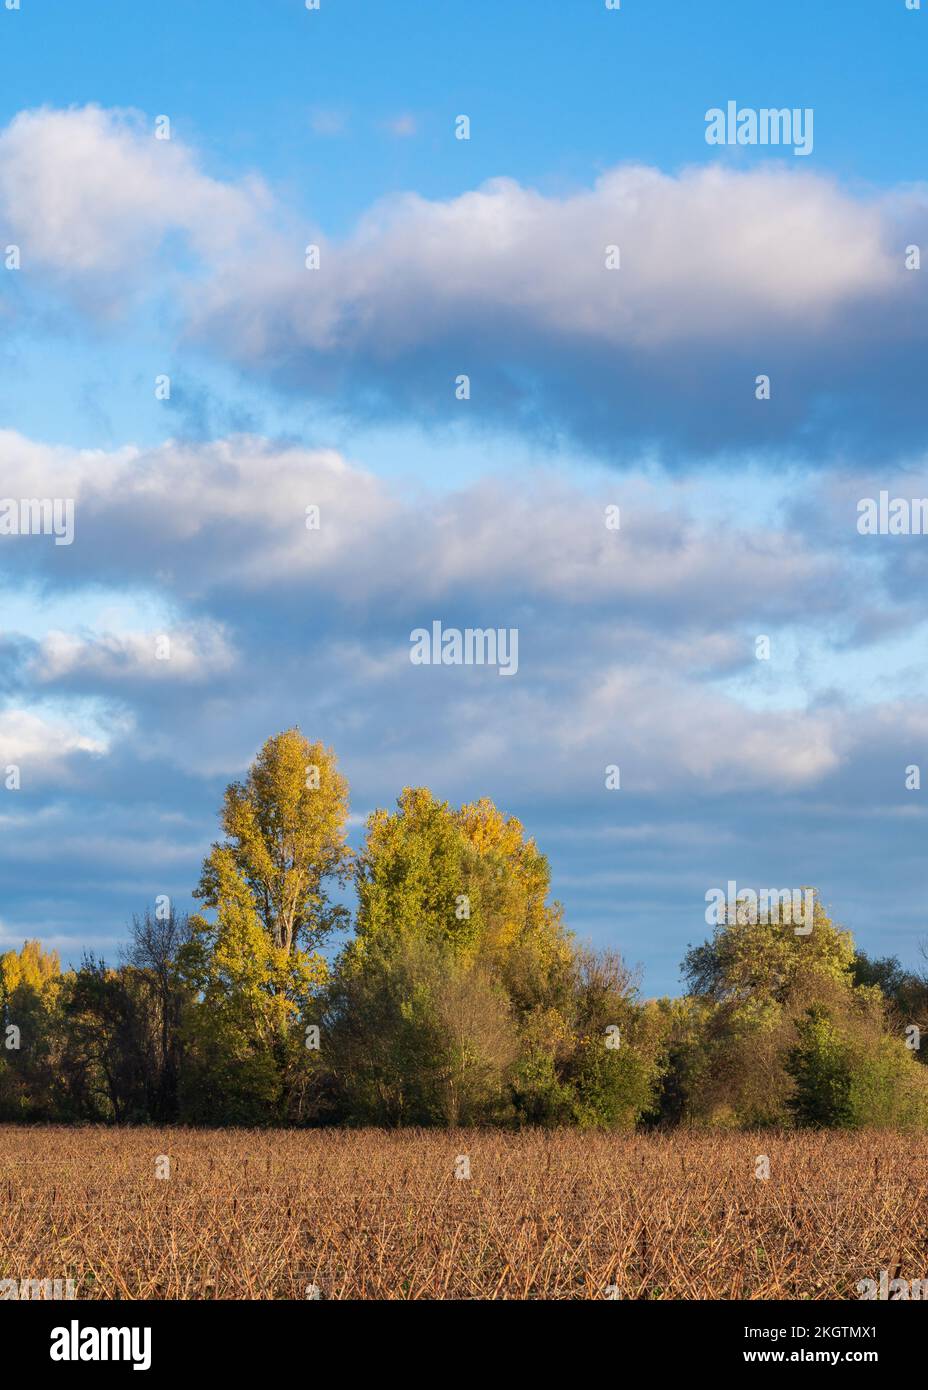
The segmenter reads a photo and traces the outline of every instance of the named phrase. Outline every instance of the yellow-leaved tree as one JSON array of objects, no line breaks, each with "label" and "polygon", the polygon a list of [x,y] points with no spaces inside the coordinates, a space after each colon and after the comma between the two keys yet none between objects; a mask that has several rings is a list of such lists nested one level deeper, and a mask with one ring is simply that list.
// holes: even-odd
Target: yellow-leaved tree
[{"label": "yellow-leaved tree", "polygon": [[330,881],[345,881],[351,856],[346,840],[348,784],[339,772],[333,751],[306,739],[296,727],[268,739],[256,757],[244,783],[234,782],[227,789],[221,814],[222,827],[227,838],[222,846],[214,845],[204,864],[200,884],[195,894],[208,907],[219,908],[222,883],[216,851],[224,848],[250,893],[254,908],[273,944],[289,952],[297,943],[313,948],[348,915],[345,908],[330,902],[326,888]]},{"label": "yellow-leaved tree", "polygon": [[301,1118],[301,1106],[309,1080],[309,1058],[305,1045],[305,1024],[316,990],[326,981],[325,961],[318,954],[274,944],[257,913],[250,890],[229,849],[215,848],[212,857],[218,904],[215,923],[196,915],[190,922],[192,940],[179,951],[182,974],[196,996],[183,1029],[188,1058],[180,1086],[183,1115],[195,1121],[251,1124]]},{"label": "yellow-leaved tree", "polygon": [[26,941],[19,952],[12,950],[0,955],[0,1119],[42,1118],[51,1113],[53,1083],[54,1019],[62,978],[58,952],[44,950],[38,941]]},{"label": "yellow-leaved tree", "polygon": [[316,949],[329,931],[347,917],[347,908],[329,901],[329,884],[345,878],[351,855],[345,840],[349,792],[330,749],[308,741],[295,727],[266,740],[243,782],[228,786],[221,815],[226,842],[212,845],[195,895],[217,914],[212,921],[202,914],[191,918],[192,941],[180,953],[182,975],[194,994],[185,1029],[187,1056],[181,1109],[188,1118],[258,1123],[268,1119],[300,1118],[313,1060],[305,1044],[315,994],[327,978],[326,962]]}]

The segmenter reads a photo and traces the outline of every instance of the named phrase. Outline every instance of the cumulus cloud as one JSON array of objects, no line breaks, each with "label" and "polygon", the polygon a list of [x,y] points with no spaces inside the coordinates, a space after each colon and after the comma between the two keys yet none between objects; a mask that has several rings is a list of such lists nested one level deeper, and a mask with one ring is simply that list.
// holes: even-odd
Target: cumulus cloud
[{"label": "cumulus cloud", "polygon": [[59,763],[76,753],[104,754],[109,746],[108,738],[88,733],[64,717],[48,715],[33,708],[8,707],[0,710],[0,764],[35,767],[38,763],[45,767]]},{"label": "cumulus cloud", "polygon": [[[485,323],[491,311],[502,325],[612,347],[631,346],[646,350],[675,342],[710,342],[725,334],[754,328],[760,315],[766,327],[823,325],[856,299],[879,298],[902,285],[882,206],[851,198],[828,179],[795,173],[695,168],[673,177],[648,167],[626,166],[603,175],[592,188],[563,198],[548,197],[507,178],[496,178],[479,189],[445,201],[430,201],[412,193],[387,199],[370,210],[349,242],[328,247],[334,265],[318,284],[294,277],[292,285],[303,290],[276,326],[312,347],[361,348],[376,342],[383,358],[442,334],[453,324]],[[608,247],[619,248],[618,268],[606,269]],[[246,291],[243,302],[254,305],[265,289],[259,273],[254,299]],[[924,226],[924,206],[915,215]]]},{"label": "cumulus cloud", "polygon": [[[681,496],[637,478],[597,493],[540,470],[519,486],[492,477],[439,494],[409,495],[331,449],[312,449],[245,435],[196,445],[169,441],[155,449],[69,450],[0,430],[0,470],[9,496],[67,496],[75,501],[75,542],[57,553],[39,537],[3,538],[21,573],[31,572],[74,583],[148,581],[183,601],[272,590],[281,602],[305,597],[310,584],[324,587],[328,604],[340,609],[374,604],[381,613],[466,594],[481,602],[504,594],[507,606],[542,598],[591,610],[603,607],[667,626],[698,622],[705,613],[721,624],[764,613],[786,618],[813,610],[832,613],[846,597],[849,574],[810,539],[798,546],[781,527],[694,519]],[[622,496],[618,531],[606,527],[607,511]]]},{"label": "cumulus cloud", "polygon": [[63,681],[104,682],[109,685],[138,681],[203,683],[232,670],[235,664],[235,655],[221,627],[211,623],[200,623],[164,632],[131,632],[91,634],[51,631],[40,641],[28,673],[41,686]]},{"label": "cumulus cloud", "polygon": [[682,671],[669,674],[653,667],[644,670],[613,667],[603,672],[570,713],[568,741],[578,748],[602,749],[612,729],[622,730],[615,742],[627,751],[626,764],[634,775],[633,785],[651,791],[676,779],[712,787],[717,792],[758,787],[786,790],[812,786],[839,768],[843,755],[855,742],[843,710],[820,711],[803,709],[785,711],[750,709],[715,689],[702,688]]},{"label": "cumulus cloud", "polygon": [[193,152],[180,139],[156,139],[154,122],[133,111],[106,110],[94,105],[64,110],[42,108],[21,112],[0,133],[0,210],[8,241],[19,244],[24,271],[47,273],[56,284],[77,293],[83,305],[109,311],[151,271],[156,253],[170,235],[180,235],[194,255],[217,267],[234,252],[261,219],[269,199],[259,179],[235,185],[211,178],[202,171]]},{"label": "cumulus cloud", "polygon": [[[756,633],[815,624],[841,641],[858,580],[857,557],[842,546],[822,546],[815,532],[719,517],[690,510],[691,490],[640,477],[623,480],[620,529],[605,524],[617,491],[537,472],[528,487],[489,478],[440,493],[409,493],[329,450],[313,450],[251,437],[107,452],[52,449],[8,432],[0,438],[0,466],[13,494],[44,495],[65,489],[75,496],[76,543],[62,552],[32,537],[14,538],[18,571],[51,585],[151,588],[175,618],[163,628],[57,629],[38,641],[8,637],[7,682],[11,700],[33,691],[105,698],[131,710],[149,746],[186,769],[222,766],[212,729],[233,708],[240,731],[313,718],[379,768],[378,784],[466,768],[473,780],[503,770],[541,796],[600,777],[605,764],[619,759],[639,791],[665,792],[683,779],[692,787],[812,787],[835,775],[863,741],[840,698],[821,699],[821,674],[788,689],[785,708],[773,708],[753,650]],[[409,664],[409,632],[438,618],[446,625],[519,628],[520,677],[504,683],[487,669],[422,670]],[[899,613],[875,585],[868,598],[873,636]],[[158,635],[171,637],[171,660],[157,660]],[[548,752],[539,761],[536,744],[543,729]],[[384,747],[385,710],[392,732]]]},{"label": "cumulus cloud", "polygon": [[[472,421],[550,435],[563,430],[620,462],[647,448],[671,459],[727,453],[736,448],[822,450],[912,439],[921,429],[915,402],[915,364],[924,348],[924,289],[903,264],[904,246],[927,230],[928,200],[907,191],[895,200],[852,197],[831,180],[802,172],[694,168],[675,176],[635,166],[611,170],[590,189],[556,199],[502,177],[460,197],[434,202],[410,193],[373,207],[349,239],[322,245],[320,270],[310,273],[272,255],[257,262],[247,284],[222,273],[212,280],[193,308],[192,336],[290,389],[335,391],[370,413],[447,421],[467,410]],[[470,377],[471,400],[462,407],[452,388],[461,373]],[[772,399],[761,404],[754,398],[757,375],[771,377]]]},{"label": "cumulus cloud", "polygon": [[[526,431],[538,438],[573,437],[622,464],[647,450],[676,461],[743,450],[789,452],[827,464],[848,449],[902,450],[921,436],[920,383],[926,328],[924,276],[905,270],[905,246],[924,242],[928,226],[928,192],[910,187],[878,196],[844,189],[833,179],[793,168],[738,170],[712,163],[671,174],[633,164],[610,169],[589,187],[555,197],[503,177],[444,201],[406,193],[374,204],[345,239],[335,241],[309,229],[257,179],[233,183],[209,176],[184,140],[156,141],[151,123],[132,113],[86,108],[21,112],[0,135],[0,210],[27,263],[88,306],[107,312],[142,282],[170,289],[186,338],[283,390],[319,396],[373,416],[473,423]],[[471,378],[470,401],[456,401],[453,383],[462,374]],[[321,246],[318,270],[304,268],[307,239]],[[771,400],[754,399],[758,375],[771,377]]]}]

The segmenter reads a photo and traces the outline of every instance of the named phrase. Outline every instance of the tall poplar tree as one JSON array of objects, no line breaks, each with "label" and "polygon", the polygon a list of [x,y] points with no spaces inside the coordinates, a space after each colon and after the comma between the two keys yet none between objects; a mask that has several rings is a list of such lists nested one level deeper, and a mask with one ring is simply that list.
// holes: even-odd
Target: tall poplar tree
[{"label": "tall poplar tree", "polygon": [[220,816],[226,842],[214,845],[204,864],[196,895],[208,908],[220,908],[223,877],[216,851],[226,851],[249,890],[255,910],[274,946],[288,952],[297,944],[313,950],[332,929],[347,918],[347,908],[331,903],[328,893],[330,883],[345,881],[352,853],[346,843],[349,786],[338,770],[333,751],[310,741],[295,727],[266,740],[244,780],[228,786]]}]

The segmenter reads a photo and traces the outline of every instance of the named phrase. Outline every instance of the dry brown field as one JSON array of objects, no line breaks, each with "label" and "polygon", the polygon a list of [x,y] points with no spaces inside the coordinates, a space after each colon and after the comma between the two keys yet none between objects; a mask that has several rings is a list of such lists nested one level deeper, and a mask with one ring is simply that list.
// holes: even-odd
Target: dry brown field
[{"label": "dry brown field", "polygon": [[[114,1129],[0,1126],[0,1279],[73,1279],[80,1299],[348,1299],[787,1299],[858,1298],[856,1282],[885,1270],[906,1279],[928,1277],[928,1145],[916,1137],[891,1134],[588,1135],[576,1132],[288,1131]],[[159,1156],[170,1158],[170,1178],[155,1177]],[[756,1177],[761,1155],[769,1157],[770,1178]]]}]

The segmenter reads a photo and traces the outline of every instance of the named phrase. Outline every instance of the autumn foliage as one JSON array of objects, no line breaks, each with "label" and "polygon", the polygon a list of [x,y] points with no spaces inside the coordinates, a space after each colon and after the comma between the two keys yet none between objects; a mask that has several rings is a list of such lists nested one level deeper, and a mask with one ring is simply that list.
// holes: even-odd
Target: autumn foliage
[{"label": "autumn foliage", "polygon": [[785,919],[743,920],[736,914],[684,958],[687,993],[679,999],[642,1000],[634,973],[615,952],[590,950],[575,939],[551,895],[548,861],[518,821],[484,799],[457,809],[422,787],[404,789],[393,810],[375,810],[357,851],[348,846],[348,788],[332,751],[291,729],[266,741],[244,780],[228,787],[220,814],[223,836],[208,852],[195,894],[203,910],[189,918],[158,907],[133,920],[127,948],[117,966],[87,956],[79,969],[62,971],[56,956],[33,942],[0,958],[0,1005],[6,1045],[0,1052],[0,1115],[2,1119],[257,1126],[577,1127],[610,1132],[684,1124],[717,1128],[924,1128],[928,1122],[928,1073],[912,1043],[925,1019],[925,985],[890,962],[869,962],[815,899],[812,931],[799,934]]}]

